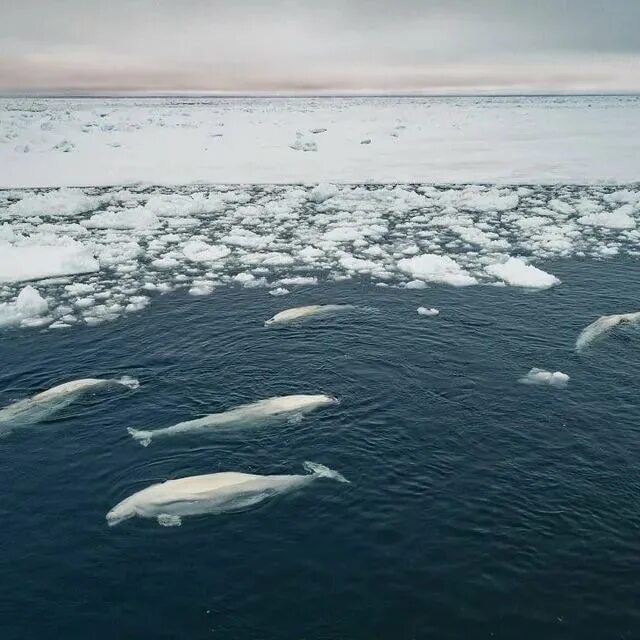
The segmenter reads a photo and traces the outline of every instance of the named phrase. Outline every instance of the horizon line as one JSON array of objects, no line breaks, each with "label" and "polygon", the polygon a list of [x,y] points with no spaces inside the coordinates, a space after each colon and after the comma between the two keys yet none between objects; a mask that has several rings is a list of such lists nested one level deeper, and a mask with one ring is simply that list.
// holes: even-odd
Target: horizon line
[{"label": "horizon line", "polygon": [[398,98],[497,97],[625,97],[640,96],[640,90],[625,91],[621,90],[602,91],[594,90],[542,90],[520,91],[496,90],[460,91],[446,91],[432,92],[427,90],[388,91],[364,90],[360,91],[328,90],[313,91],[303,90],[296,91],[282,90],[267,91],[185,90],[152,91],[118,90],[90,91],[60,89],[47,91],[35,90],[0,90],[0,98],[42,98],[53,99],[76,98],[173,98],[345,98]]}]

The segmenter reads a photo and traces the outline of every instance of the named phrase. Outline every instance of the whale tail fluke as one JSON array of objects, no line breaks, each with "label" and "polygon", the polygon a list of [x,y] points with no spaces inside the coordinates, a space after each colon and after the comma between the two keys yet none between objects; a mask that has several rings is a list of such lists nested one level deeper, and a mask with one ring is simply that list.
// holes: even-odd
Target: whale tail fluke
[{"label": "whale tail fluke", "polygon": [[147,430],[139,430],[131,428],[127,428],[128,433],[138,442],[144,447],[147,447],[151,442],[152,436],[152,432]]},{"label": "whale tail fluke", "polygon": [[321,464],[308,461],[304,461],[303,465],[304,469],[319,477],[329,478],[344,483],[349,483],[349,481],[341,474]]}]

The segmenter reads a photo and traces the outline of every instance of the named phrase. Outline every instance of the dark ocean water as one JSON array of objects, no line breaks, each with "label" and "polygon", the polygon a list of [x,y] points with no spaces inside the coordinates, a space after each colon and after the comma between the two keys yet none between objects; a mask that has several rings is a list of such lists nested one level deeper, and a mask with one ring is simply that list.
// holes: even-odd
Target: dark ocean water
[{"label": "dark ocean water", "polygon": [[[638,393],[639,328],[617,329],[580,356],[572,350],[579,330],[601,314],[639,309],[640,272],[634,260],[612,261],[562,261],[542,266],[561,278],[563,285],[543,292],[486,286],[405,291],[350,281],[302,289],[285,298],[271,298],[264,290],[226,289],[200,299],[177,293],[161,297],[145,310],[104,325],[62,331],[6,330],[0,334],[0,406],[73,378],[131,375],[141,380],[140,389],[100,393],[80,401],[49,423],[15,432],[0,442],[0,634],[1,640],[187,638],[326,640],[640,638],[638,557],[640,542],[640,397]],[[300,473],[303,460],[321,462],[343,473],[352,484],[322,481],[243,513],[185,518],[181,527],[162,528],[153,520],[133,519],[109,529],[104,515],[118,501],[149,484],[181,476],[230,470],[260,473]],[[321,392],[338,395],[342,404],[312,412],[300,422],[267,427],[231,438],[189,437],[160,440],[143,449],[127,435],[125,427],[155,428],[273,395]],[[267,331],[261,322],[283,308],[316,302],[357,304],[367,310]],[[520,385],[516,381],[532,367],[560,370],[572,376],[567,389]],[[438,307],[442,315],[430,319],[415,314],[418,305]]]}]

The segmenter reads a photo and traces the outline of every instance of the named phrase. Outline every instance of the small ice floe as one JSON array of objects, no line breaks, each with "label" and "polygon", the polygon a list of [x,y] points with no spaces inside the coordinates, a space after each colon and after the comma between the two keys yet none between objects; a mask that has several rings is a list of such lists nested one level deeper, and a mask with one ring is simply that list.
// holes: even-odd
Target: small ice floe
[{"label": "small ice floe", "polygon": [[435,308],[430,308],[422,307],[422,306],[417,308],[417,313],[422,316],[432,317],[435,316],[439,315],[439,310]]},{"label": "small ice floe", "polygon": [[309,305],[287,309],[278,313],[271,318],[265,321],[264,326],[281,325],[299,321],[315,316],[336,313],[344,310],[353,309],[352,305]]},{"label": "small ice floe", "polygon": [[454,286],[467,286],[477,284],[477,280],[451,258],[448,256],[442,256],[434,254],[423,254],[399,260],[397,264],[399,269],[403,272],[408,274],[419,280],[430,282],[448,284]]},{"label": "small ice floe", "polygon": [[519,379],[519,382],[523,384],[534,385],[546,385],[561,388],[567,387],[570,377],[566,374],[559,371],[553,372],[548,371],[538,368],[532,368],[526,375]]},{"label": "small ice floe", "polygon": [[582,216],[577,220],[579,224],[599,227],[603,227],[611,229],[633,229],[636,225],[633,215],[634,211],[634,206],[627,204],[613,211],[601,211]]},{"label": "small ice floe", "polygon": [[[48,303],[33,286],[28,285],[22,289],[14,302],[10,303],[0,303],[0,327],[10,325],[25,323],[29,323],[33,326],[35,321],[39,321],[48,311]],[[48,322],[44,319],[44,323]]]},{"label": "small ice floe", "polygon": [[576,341],[576,350],[581,351],[604,334],[620,324],[636,324],[640,322],[640,312],[631,312],[633,313],[618,314],[602,316],[582,330]]},{"label": "small ice floe", "polygon": [[309,199],[319,204],[327,200],[332,197],[336,196],[339,192],[338,188],[334,185],[330,183],[320,183],[313,188],[309,194]]},{"label": "small ice floe", "polygon": [[528,288],[545,289],[560,284],[560,280],[556,277],[536,267],[526,264],[521,258],[509,257],[505,262],[497,263],[490,265],[486,267],[486,272],[491,275],[499,278],[509,285]]},{"label": "small ice floe", "polygon": [[31,425],[43,421],[70,404],[81,396],[91,391],[110,386],[123,386],[133,390],[139,387],[139,381],[128,376],[124,376],[118,379],[83,379],[67,382],[25,399],[16,402],[0,410],[0,435],[7,435],[16,427]]},{"label": "small ice floe", "polygon": [[269,294],[276,297],[283,296],[289,294],[290,292],[289,290],[283,287],[279,287],[269,291]]},{"label": "small ice floe", "polygon": [[270,498],[302,488],[319,479],[323,478],[345,483],[350,482],[339,473],[321,464],[306,461],[303,466],[308,473],[303,475],[260,475],[235,472],[226,472],[181,478],[152,485],[134,494],[123,500],[107,513],[106,518],[109,527],[134,517],[156,519],[161,526],[181,526],[183,516],[237,512],[256,505]]},{"label": "small ice floe", "polygon": [[165,428],[154,430],[141,430],[128,428],[129,434],[143,446],[148,446],[153,438],[180,435],[186,433],[214,432],[232,428],[237,428],[245,426],[258,426],[275,420],[303,414],[314,410],[320,407],[337,404],[339,399],[324,394],[308,395],[300,395],[273,397],[237,407],[224,412],[208,415],[201,418],[183,422]]}]

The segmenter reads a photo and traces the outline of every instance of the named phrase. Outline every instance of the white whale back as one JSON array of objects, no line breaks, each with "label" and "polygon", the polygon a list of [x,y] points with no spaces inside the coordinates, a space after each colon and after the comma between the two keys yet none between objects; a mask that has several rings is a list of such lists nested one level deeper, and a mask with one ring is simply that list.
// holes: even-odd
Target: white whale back
[{"label": "white whale back", "polygon": [[34,395],[31,399],[36,402],[47,401],[47,400],[62,396],[75,393],[89,388],[107,384],[111,381],[108,380],[100,379],[82,379],[71,381],[58,385],[38,394]]},{"label": "white whale back", "polygon": [[186,477],[152,485],[133,494],[119,503],[107,513],[106,518],[110,526],[137,515],[149,518],[157,518],[161,524],[175,525],[180,523],[180,516],[207,513],[220,513],[254,505],[272,496],[302,487],[319,478],[327,478],[342,482],[348,482],[341,474],[320,464],[305,461],[304,466],[309,473],[301,475],[259,475],[236,472],[226,472]]},{"label": "white whale back", "polygon": [[302,410],[335,403],[336,399],[330,396],[323,394],[298,394],[296,395],[278,396],[243,405],[234,409],[239,411],[248,410],[263,415],[274,415]]},{"label": "white whale back", "polygon": [[266,322],[269,324],[288,322],[298,319],[302,317],[314,314],[322,309],[322,305],[308,305],[287,309],[276,314]]},{"label": "white whale back", "polygon": [[602,335],[621,323],[635,323],[640,322],[640,312],[632,312],[630,313],[602,316],[582,330],[576,341],[576,350],[581,351]]}]

